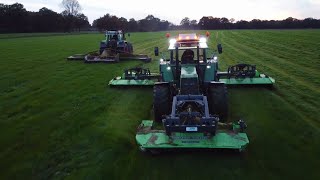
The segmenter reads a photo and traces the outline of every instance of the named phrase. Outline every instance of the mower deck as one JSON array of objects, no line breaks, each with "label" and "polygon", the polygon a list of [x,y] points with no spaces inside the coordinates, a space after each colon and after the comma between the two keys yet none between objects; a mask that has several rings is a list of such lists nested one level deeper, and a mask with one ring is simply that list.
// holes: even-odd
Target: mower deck
[{"label": "mower deck", "polygon": [[71,56],[70,56],[66,59],[69,60],[84,60],[86,55],[87,54],[76,54]]},{"label": "mower deck", "polygon": [[275,83],[275,79],[264,74],[262,74],[257,70],[255,65],[245,64],[237,64],[229,67],[227,72],[218,72],[217,75],[219,81],[224,83],[227,85],[272,85]]},{"label": "mower deck", "polygon": [[122,61],[133,60],[139,60],[145,62],[151,62],[151,58],[146,55],[138,54],[140,55],[128,54],[124,53],[120,53],[115,56],[101,57],[100,55],[82,54],[76,54],[68,57],[67,60],[82,60],[86,62],[87,63],[91,63],[104,62],[109,63]]},{"label": "mower deck", "polygon": [[156,81],[146,79],[144,80],[137,80],[131,79],[133,80],[120,79],[118,79],[122,77],[117,77],[115,78],[111,80],[110,80],[108,85],[111,86],[153,86],[155,82]]},{"label": "mower deck", "polygon": [[275,83],[275,80],[273,78],[269,77],[265,77],[261,76],[263,77],[255,77],[249,78],[251,77],[241,78],[220,78],[219,80],[220,82],[224,82],[227,85],[271,85]]},{"label": "mower deck", "polygon": [[108,57],[102,58],[99,56],[88,58],[88,56],[86,56],[84,60],[85,63],[96,63],[101,62],[110,63],[119,62],[119,58],[117,57]]},{"label": "mower deck", "polygon": [[144,69],[139,67],[135,67],[135,68],[126,69],[124,73],[120,76],[116,77],[109,81],[109,86],[152,86],[156,83],[154,82],[158,82],[160,75],[156,73],[150,73],[149,69]]},{"label": "mower deck", "polygon": [[141,150],[164,149],[164,148],[171,149],[187,148],[210,149],[236,149],[240,151],[243,151],[249,143],[246,133],[240,133],[237,129],[229,130],[218,130],[214,136],[206,136],[202,133],[174,133],[170,136],[166,135],[165,130],[152,130],[153,121],[149,120],[143,120],[139,127],[138,131],[136,135],[136,140]]}]

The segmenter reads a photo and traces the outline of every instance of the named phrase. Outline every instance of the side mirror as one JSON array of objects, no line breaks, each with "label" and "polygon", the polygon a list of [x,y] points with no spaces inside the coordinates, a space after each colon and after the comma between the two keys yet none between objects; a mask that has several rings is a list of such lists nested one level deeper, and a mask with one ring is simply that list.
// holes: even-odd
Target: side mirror
[{"label": "side mirror", "polygon": [[217,45],[218,53],[221,54],[222,54],[223,50],[222,45],[220,44]]},{"label": "side mirror", "polygon": [[156,47],[154,49],[154,54],[155,56],[159,56],[159,49],[160,48]]}]

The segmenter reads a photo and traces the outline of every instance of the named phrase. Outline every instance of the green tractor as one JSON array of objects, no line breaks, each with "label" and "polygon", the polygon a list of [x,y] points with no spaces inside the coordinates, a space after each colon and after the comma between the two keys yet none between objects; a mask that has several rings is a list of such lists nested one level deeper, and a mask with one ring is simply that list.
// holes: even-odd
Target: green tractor
[{"label": "green tractor", "polygon": [[96,51],[85,54],[76,54],[68,57],[67,59],[70,60],[83,60],[87,63],[105,62],[107,63],[114,62],[118,62],[124,60],[140,60],[146,62],[150,62],[151,58],[146,55],[140,54],[133,54],[133,48],[132,44],[127,41],[126,42],[125,34],[121,31],[123,30],[114,30],[110,31],[106,31],[105,35],[105,39],[100,42],[100,46],[99,51]]},{"label": "green tractor", "polygon": [[[244,131],[248,125],[242,120],[231,123],[227,123],[228,117],[227,85],[240,84],[238,85],[259,83],[264,79],[264,83],[268,85],[274,83],[273,79],[261,74],[256,71],[255,66],[247,65],[242,64],[230,67],[227,72],[219,72],[218,67],[217,54],[222,54],[222,47],[219,43],[217,47],[218,53],[214,53],[211,57],[207,57],[208,46],[206,37],[195,34],[181,34],[176,38],[170,40],[169,51],[169,58],[162,57],[160,60],[160,81],[154,83],[153,94],[154,100],[153,104],[154,120],[143,120],[139,126],[136,136],[136,141],[142,151],[157,152],[164,149],[184,149],[188,148],[211,149],[234,149],[243,151],[249,143],[247,135]],[[156,46],[154,55],[159,56],[159,51]],[[162,123],[162,128],[157,128],[159,123]]]}]

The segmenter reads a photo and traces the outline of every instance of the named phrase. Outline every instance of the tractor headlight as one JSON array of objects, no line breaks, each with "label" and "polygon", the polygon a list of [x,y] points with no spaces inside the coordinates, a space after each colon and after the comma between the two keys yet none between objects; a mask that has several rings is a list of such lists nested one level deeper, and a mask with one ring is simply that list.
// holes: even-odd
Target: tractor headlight
[{"label": "tractor headlight", "polygon": [[214,60],[217,61],[218,57],[216,56],[214,56]]},{"label": "tractor headlight", "polygon": [[166,69],[169,71],[170,69],[171,71],[171,67],[169,65]]},{"label": "tractor headlight", "polygon": [[207,69],[210,69],[212,67],[209,65],[207,65]]},{"label": "tractor headlight", "polygon": [[161,63],[164,61],[161,57],[160,62]]},{"label": "tractor headlight", "polygon": [[207,39],[203,37],[199,39],[199,42],[202,43],[206,43],[207,41]]}]

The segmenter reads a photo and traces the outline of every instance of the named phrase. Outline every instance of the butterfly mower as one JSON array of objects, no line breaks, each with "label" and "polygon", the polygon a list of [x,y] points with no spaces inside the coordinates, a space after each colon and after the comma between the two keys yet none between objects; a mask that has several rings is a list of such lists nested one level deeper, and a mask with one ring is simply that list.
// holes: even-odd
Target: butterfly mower
[{"label": "butterfly mower", "polygon": [[106,39],[101,41],[100,43],[100,47],[99,51],[96,51],[85,54],[76,54],[68,57],[67,59],[70,60],[84,60],[84,62],[89,63],[104,62],[108,63],[117,62],[124,60],[140,60],[146,62],[150,62],[151,58],[146,55],[140,54],[133,54],[133,48],[132,44],[126,41],[125,34],[120,30],[114,30],[112,31],[106,31],[105,35]]},{"label": "butterfly mower", "polygon": [[159,81],[160,75],[155,73],[151,73],[149,69],[147,69],[139,67],[133,67],[135,68],[126,69],[122,75],[123,76],[120,76],[116,77],[109,81],[109,86],[113,87],[114,86],[139,86],[153,86],[155,82]]},{"label": "butterfly mower", "polygon": [[[163,56],[160,60],[160,80],[154,83],[153,90],[153,106],[154,120],[143,120],[138,127],[136,135],[136,140],[141,151],[154,153],[166,149],[186,149],[190,148],[203,149],[232,149],[243,152],[249,143],[248,135],[244,132],[247,126],[245,122],[240,119],[233,122],[228,121],[228,112],[227,85],[262,85],[260,84],[271,85],[274,83],[274,79],[258,72],[254,65],[240,64],[234,66],[230,66],[226,72],[219,72],[217,53],[222,54],[222,47],[219,43],[215,52],[208,58],[208,52],[207,37],[194,34],[180,34],[178,37],[171,39],[169,44],[169,59]],[[159,56],[159,49],[155,46],[155,56]]]}]

